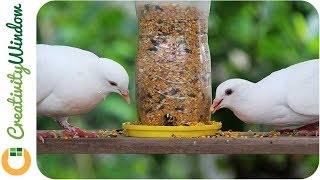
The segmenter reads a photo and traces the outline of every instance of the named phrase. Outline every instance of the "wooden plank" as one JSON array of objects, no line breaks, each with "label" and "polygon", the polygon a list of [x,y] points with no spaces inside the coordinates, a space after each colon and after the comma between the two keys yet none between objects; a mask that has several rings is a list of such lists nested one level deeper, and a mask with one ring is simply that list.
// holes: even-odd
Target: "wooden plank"
[{"label": "wooden plank", "polygon": [[242,138],[228,138],[224,137],[220,138],[144,138],[122,137],[108,138],[75,138],[71,139],[51,138],[46,138],[44,143],[38,141],[37,146],[37,153],[58,153],[67,154],[71,153],[84,154],[319,154],[319,137],[309,137],[295,136],[291,137],[287,136],[271,137],[258,138],[250,137],[246,139]]}]

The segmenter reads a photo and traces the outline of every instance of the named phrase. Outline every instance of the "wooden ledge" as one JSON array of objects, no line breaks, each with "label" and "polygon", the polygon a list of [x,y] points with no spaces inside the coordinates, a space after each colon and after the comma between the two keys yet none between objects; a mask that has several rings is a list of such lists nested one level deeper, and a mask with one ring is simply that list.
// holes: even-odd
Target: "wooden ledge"
[{"label": "wooden ledge", "polygon": [[228,138],[224,137],[216,138],[144,138],[124,137],[124,136],[108,138],[75,138],[71,139],[53,138],[46,138],[44,143],[37,141],[37,153],[56,154],[68,154],[72,153],[81,154],[319,154],[319,137],[307,137],[282,135],[284,136],[256,138],[250,135],[247,139],[241,138]]}]

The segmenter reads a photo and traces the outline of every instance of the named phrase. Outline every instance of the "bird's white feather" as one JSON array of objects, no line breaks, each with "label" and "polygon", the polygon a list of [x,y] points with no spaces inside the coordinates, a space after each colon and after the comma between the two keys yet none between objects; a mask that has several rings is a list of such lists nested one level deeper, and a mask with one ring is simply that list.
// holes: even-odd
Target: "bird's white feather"
[{"label": "bird's white feather", "polygon": [[288,88],[289,90],[287,95],[287,99],[289,107],[294,111],[300,114],[304,115],[319,116],[319,60],[314,60],[298,64],[294,66],[290,67],[289,71],[292,71],[290,77],[288,84]]},{"label": "bird's white feather", "polygon": [[[283,126],[303,125],[315,122],[319,120],[319,59],[314,60],[309,60],[272,73],[257,83],[253,83],[239,79],[232,79],[224,82],[218,86],[216,94],[216,99],[224,99],[221,106],[231,109],[238,118],[248,123],[265,124]],[[229,96],[224,95],[224,91],[228,88],[234,89],[234,93]]]},{"label": "bird's white feather", "polygon": [[91,52],[76,48],[65,46],[60,46],[42,45],[37,45],[37,110],[38,114],[53,117],[65,117],[85,113],[93,108],[111,92],[113,92],[108,86],[108,80],[111,79],[121,80],[121,78],[125,78],[122,83],[127,89],[128,85],[128,75],[122,66],[111,60],[100,58]]}]

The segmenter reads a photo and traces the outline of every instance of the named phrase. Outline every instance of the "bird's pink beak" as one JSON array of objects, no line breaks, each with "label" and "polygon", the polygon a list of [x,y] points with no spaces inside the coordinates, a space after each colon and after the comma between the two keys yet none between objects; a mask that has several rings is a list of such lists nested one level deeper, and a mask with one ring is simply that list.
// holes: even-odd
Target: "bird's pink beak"
[{"label": "bird's pink beak", "polygon": [[128,104],[130,104],[130,101],[129,92],[130,91],[126,90],[119,89],[120,94],[121,94]]},{"label": "bird's pink beak", "polygon": [[210,108],[211,113],[213,114],[214,113],[221,108],[221,104],[223,100],[223,99],[218,100],[220,99],[215,99],[214,98],[213,103]]}]

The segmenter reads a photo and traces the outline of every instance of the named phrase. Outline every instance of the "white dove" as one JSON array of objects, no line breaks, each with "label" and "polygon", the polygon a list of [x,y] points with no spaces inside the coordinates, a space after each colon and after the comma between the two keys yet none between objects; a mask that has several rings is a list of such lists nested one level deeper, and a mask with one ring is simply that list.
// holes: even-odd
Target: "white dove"
[{"label": "white dove", "polygon": [[319,130],[318,126],[319,116],[319,59],[315,59],[296,64],[284,69],[274,72],[260,81],[256,83],[241,79],[231,79],[224,82],[219,85],[216,90],[216,95],[210,110],[214,113],[214,112],[221,108],[229,108],[238,118],[247,123],[272,125],[285,127],[298,126],[301,128],[296,129],[295,132],[302,135],[318,135]]},{"label": "white dove", "polygon": [[[37,47],[37,114],[51,117],[64,129],[63,133],[70,136],[91,137],[96,137],[96,133],[89,133],[69,124],[67,120],[69,116],[84,114],[88,112],[108,96],[112,92],[118,93],[124,97],[128,104],[130,103],[129,93],[128,89],[129,79],[128,75],[124,68],[119,64],[112,60],[104,58],[100,58],[96,55],[88,51],[72,47],[64,46],[58,46],[39,44]],[[51,131],[44,133],[37,133],[37,138],[43,142],[45,137],[55,136]]]}]

